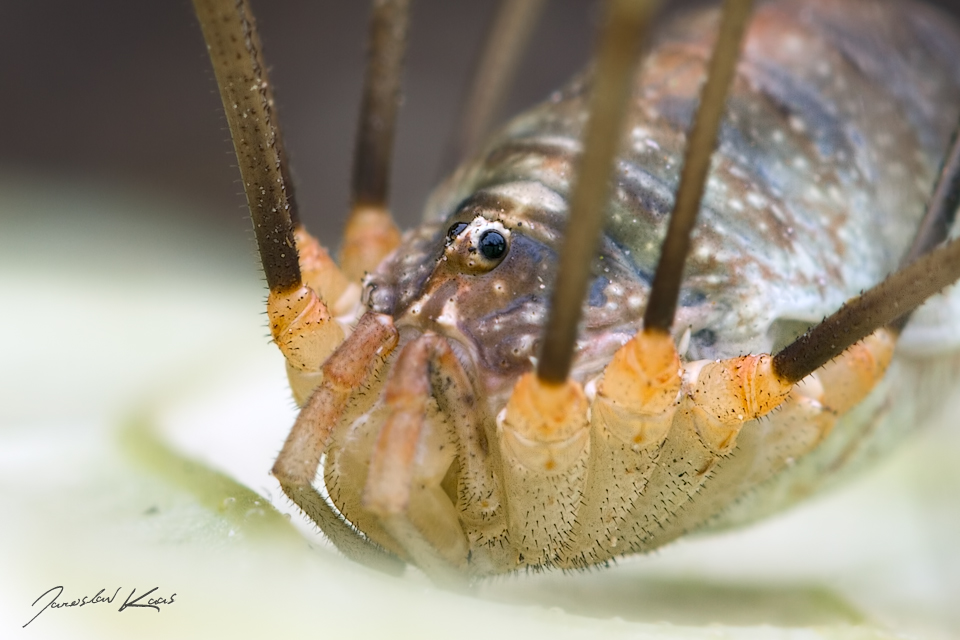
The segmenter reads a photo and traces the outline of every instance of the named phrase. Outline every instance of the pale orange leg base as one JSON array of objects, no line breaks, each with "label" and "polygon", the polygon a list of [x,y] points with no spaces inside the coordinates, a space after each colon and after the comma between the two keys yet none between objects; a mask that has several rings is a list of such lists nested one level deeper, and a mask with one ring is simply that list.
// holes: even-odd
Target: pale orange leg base
[{"label": "pale orange leg base", "polygon": [[657,446],[665,440],[677,408],[681,381],[680,359],[670,335],[665,332],[641,331],[616,352],[597,385],[597,393],[592,406],[593,418],[623,442],[639,448]]},{"label": "pale orange leg base", "polygon": [[359,282],[366,273],[371,272],[382,262],[384,258],[400,244],[400,233],[387,210],[383,208],[358,205],[352,211],[344,233],[343,247],[340,256],[340,262],[343,272],[350,281]]},{"label": "pale orange leg base", "polygon": [[299,288],[281,292],[271,291],[268,296],[267,309],[271,332],[273,338],[291,367],[300,372],[316,372],[344,339],[344,331],[329,312],[326,306],[312,288],[304,285]]},{"label": "pale orange leg base", "polygon": [[823,366],[815,374],[824,390],[823,404],[831,410],[841,415],[860,403],[870,392],[885,373],[892,359],[896,343],[896,336],[888,328],[881,328],[848,349],[837,358]]},{"label": "pale orange leg base", "polygon": [[326,249],[300,225],[295,230],[294,234],[298,252],[302,280],[305,285],[313,289],[328,306],[333,315],[337,316],[349,313],[359,298],[359,287],[348,279],[335,263]]}]

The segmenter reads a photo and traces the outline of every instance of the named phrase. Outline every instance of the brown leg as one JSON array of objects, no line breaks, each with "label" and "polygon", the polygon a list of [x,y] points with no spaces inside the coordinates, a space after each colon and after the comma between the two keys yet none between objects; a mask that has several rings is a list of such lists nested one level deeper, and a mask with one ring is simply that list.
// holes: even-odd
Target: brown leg
[{"label": "brown leg", "polygon": [[388,209],[388,186],[395,127],[400,100],[400,79],[407,38],[409,0],[374,0],[368,43],[368,56],[352,176],[352,210],[345,230],[340,262],[346,276],[353,281],[359,281],[365,273],[373,270],[399,243],[400,235]]},{"label": "brown leg", "polygon": [[608,3],[596,61],[589,106],[589,118],[583,134],[583,152],[577,166],[576,181],[571,191],[565,233],[536,373],[542,382],[560,384],[567,378],[572,362],[577,329],[604,218],[605,208],[615,156],[618,149],[628,102],[633,71],[638,60],[642,38],[654,14],[655,0],[612,0]]},{"label": "brown leg", "polygon": [[445,151],[442,169],[444,173],[453,169],[477,151],[487,135],[510,88],[524,51],[545,5],[545,0],[500,0],[495,15],[488,27],[483,46],[471,75],[470,87],[461,104],[458,125]]}]

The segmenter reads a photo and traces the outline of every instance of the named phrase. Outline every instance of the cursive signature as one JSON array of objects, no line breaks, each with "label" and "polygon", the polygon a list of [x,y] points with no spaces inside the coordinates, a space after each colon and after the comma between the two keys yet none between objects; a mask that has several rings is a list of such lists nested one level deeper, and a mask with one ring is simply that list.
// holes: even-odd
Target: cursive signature
[{"label": "cursive signature", "polygon": [[[32,603],[31,608],[35,606],[48,595],[52,594],[50,600],[22,627],[24,628],[34,621],[39,615],[48,609],[57,609],[69,607],[79,607],[98,604],[112,604],[117,597],[122,587],[118,587],[114,593],[108,596],[104,595],[106,589],[101,589],[94,597],[87,596],[69,601],[60,601],[64,588],[63,586],[56,586],[49,589],[42,594]],[[135,597],[137,588],[132,589],[130,593],[118,609],[119,613],[132,608],[149,608],[160,612],[160,605],[174,604],[176,593],[172,593],[169,597],[158,596],[148,597],[160,588],[156,587]]]}]

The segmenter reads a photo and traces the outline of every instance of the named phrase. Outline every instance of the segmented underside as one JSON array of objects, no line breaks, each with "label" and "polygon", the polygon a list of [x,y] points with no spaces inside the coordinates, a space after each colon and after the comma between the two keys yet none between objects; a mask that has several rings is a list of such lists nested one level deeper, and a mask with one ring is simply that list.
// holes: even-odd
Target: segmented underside
[{"label": "segmented underside", "polygon": [[[690,334],[685,360],[710,359],[772,351],[896,268],[914,233],[960,107],[960,31],[933,9],[912,3],[790,0],[761,5],[756,12],[738,70],[686,272],[675,331]],[[412,233],[397,254],[367,281],[369,307],[420,329],[430,310],[410,316],[411,304],[422,304],[424,285],[442,254],[448,227],[481,216],[500,221],[511,233],[510,253],[496,270],[472,278],[470,291],[453,288],[435,293],[438,306],[457,294],[454,326],[438,329],[450,337],[484,395],[489,417],[496,416],[517,376],[531,367],[546,311],[582,127],[590,76],[587,72],[540,106],[519,117],[433,196],[425,226]],[[637,331],[677,185],[684,141],[716,28],[716,10],[681,17],[662,33],[639,71],[601,250],[597,256],[573,377],[585,382],[599,373],[616,348]],[[584,553],[591,563],[627,551],[654,547],[688,530],[749,520],[820,487],[828,470],[850,465],[916,422],[953,376],[953,360],[924,360],[900,355],[879,388],[843,420],[817,449],[759,487],[723,481],[724,465],[736,465],[736,454],[722,460],[674,506],[660,506],[657,518],[674,519],[661,538]],[[673,483],[668,470],[652,478],[644,491],[661,491],[654,483]]]}]

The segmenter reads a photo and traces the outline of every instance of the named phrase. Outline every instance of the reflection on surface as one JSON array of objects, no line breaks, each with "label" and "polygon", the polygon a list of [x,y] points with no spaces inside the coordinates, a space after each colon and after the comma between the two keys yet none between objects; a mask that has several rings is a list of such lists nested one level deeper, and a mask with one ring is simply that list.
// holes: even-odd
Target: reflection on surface
[{"label": "reflection on surface", "polygon": [[960,634],[960,510],[958,506],[960,435],[952,424],[933,426],[871,474],[842,491],[743,532],[681,542],[657,553],[592,572],[505,577],[481,583],[471,595],[438,590],[414,570],[400,579],[381,576],[342,558],[282,499],[268,471],[295,415],[278,353],[268,344],[261,307],[264,295],[251,248],[242,235],[201,228],[159,206],[154,216],[127,216],[129,206],[145,206],[134,197],[114,198],[95,188],[61,192],[43,185],[0,183],[0,300],[15,304],[0,316],[0,501],[0,625],[8,638],[30,617],[30,601],[59,583],[70,593],[93,593],[110,585],[177,591],[177,602],[148,620],[99,608],[47,612],[29,628],[33,638],[177,637],[354,637],[571,638],[575,637],[810,638],[954,637]]},{"label": "reflection on surface", "polygon": [[485,596],[495,601],[560,608],[569,613],[597,618],[619,617],[625,620],[652,623],[664,622],[676,625],[697,625],[813,627],[862,624],[867,622],[864,616],[838,594],[821,585],[753,584],[691,578],[653,578],[615,573],[611,575],[575,577],[562,581],[550,580],[546,585],[532,579],[534,588],[527,584],[517,588],[501,585],[485,590]]}]

